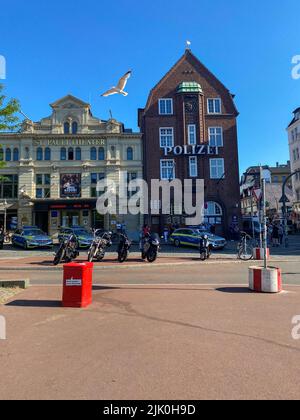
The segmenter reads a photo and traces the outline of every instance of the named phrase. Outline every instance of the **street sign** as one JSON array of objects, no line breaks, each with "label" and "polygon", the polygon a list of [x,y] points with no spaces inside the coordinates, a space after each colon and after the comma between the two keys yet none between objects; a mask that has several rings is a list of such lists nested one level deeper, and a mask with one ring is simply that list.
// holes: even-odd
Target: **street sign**
[{"label": "street sign", "polygon": [[284,195],[284,197],[283,195],[279,201],[279,203],[289,203],[290,201],[286,195]]},{"label": "street sign", "polygon": [[262,190],[260,189],[254,189],[253,192],[254,197],[258,200],[256,201],[260,201],[262,197]]}]

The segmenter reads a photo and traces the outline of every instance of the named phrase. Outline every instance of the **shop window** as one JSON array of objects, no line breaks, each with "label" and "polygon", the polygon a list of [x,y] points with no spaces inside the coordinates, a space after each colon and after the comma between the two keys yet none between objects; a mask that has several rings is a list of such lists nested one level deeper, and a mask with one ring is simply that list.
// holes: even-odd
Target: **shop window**
[{"label": "shop window", "polygon": [[18,197],[18,175],[5,175],[1,177],[0,182],[0,198],[5,198],[9,199],[11,198],[13,199]]},{"label": "shop window", "polygon": [[133,149],[132,147],[128,147],[127,150],[127,160],[129,161],[133,160]]},{"label": "shop window", "polygon": [[81,159],[81,148],[77,147],[75,151],[75,160],[80,161]]},{"label": "shop window", "polygon": [[19,159],[19,150],[18,148],[14,148],[13,151],[13,161],[18,161]]},{"label": "shop window", "polygon": [[5,152],[5,159],[7,162],[11,161],[12,156],[11,151],[10,147],[9,149],[8,147]]},{"label": "shop window", "polygon": [[98,151],[98,160],[102,161],[105,160],[105,151],[103,147],[100,147]]},{"label": "shop window", "polygon": [[77,134],[78,130],[78,123],[74,121],[72,124],[72,134]]},{"label": "shop window", "polygon": [[94,147],[92,147],[90,151],[90,160],[97,160],[97,149]]},{"label": "shop window", "polygon": [[40,147],[38,147],[36,151],[36,160],[38,161],[42,161],[43,159],[43,149]]},{"label": "shop window", "polygon": [[45,150],[45,161],[50,161],[51,159],[51,150],[48,146]]},{"label": "shop window", "polygon": [[60,159],[64,161],[65,159],[66,161],[66,148],[62,147],[64,148],[61,148],[60,155]]}]

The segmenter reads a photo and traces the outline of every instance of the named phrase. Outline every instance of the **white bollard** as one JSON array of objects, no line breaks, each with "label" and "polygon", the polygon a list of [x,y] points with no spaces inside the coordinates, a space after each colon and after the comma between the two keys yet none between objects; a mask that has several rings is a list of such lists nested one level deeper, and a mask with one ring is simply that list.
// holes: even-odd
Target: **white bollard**
[{"label": "white bollard", "polygon": [[[253,259],[256,260],[264,260],[264,248],[254,248],[253,251]],[[268,247],[267,249],[267,259],[271,258],[270,257],[270,251]]]},{"label": "white bollard", "polygon": [[265,267],[249,267],[249,286],[250,290],[257,292],[264,293],[280,293],[282,290],[282,276],[281,269],[273,267],[263,268]]}]

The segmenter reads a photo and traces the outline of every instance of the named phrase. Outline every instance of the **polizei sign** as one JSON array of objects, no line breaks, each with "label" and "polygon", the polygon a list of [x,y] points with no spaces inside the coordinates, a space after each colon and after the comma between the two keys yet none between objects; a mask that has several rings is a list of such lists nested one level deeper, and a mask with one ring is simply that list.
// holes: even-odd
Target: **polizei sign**
[{"label": "polizei sign", "polygon": [[173,155],[176,156],[185,156],[190,155],[188,156],[197,155],[218,155],[218,147],[214,147],[207,145],[182,145],[184,146],[167,147],[163,147],[165,156]]}]

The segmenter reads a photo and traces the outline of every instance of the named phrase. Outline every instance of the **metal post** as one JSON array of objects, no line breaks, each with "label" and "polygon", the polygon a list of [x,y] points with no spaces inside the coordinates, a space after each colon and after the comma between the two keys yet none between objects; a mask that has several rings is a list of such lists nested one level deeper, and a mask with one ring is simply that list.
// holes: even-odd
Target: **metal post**
[{"label": "metal post", "polygon": [[5,199],[4,206],[4,235],[6,235],[6,231],[7,217],[7,202]]},{"label": "metal post", "polygon": [[263,233],[263,239],[264,257],[264,267],[266,270],[267,266],[267,224],[266,205],[266,179],[264,178],[262,179],[263,193],[263,228],[264,226]]},{"label": "metal post", "polygon": [[253,201],[253,191],[251,194],[251,212],[252,228],[252,233],[253,241],[257,242],[254,240],[256,239],[255,236],[254,219],[253,221],[254,218],[254,214]]}]

